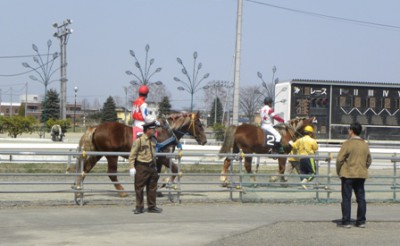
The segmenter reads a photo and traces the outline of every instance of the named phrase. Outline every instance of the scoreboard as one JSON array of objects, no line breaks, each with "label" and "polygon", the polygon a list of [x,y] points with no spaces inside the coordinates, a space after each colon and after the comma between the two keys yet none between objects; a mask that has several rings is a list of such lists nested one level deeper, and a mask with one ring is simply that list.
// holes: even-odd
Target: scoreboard
[{"label": "scoreboard", "polygon": [[282,103],[274,107],[276,112],[288,110],[286,114],[289,118],[315,116],[318,122],[316,124],[318,138],[335,139],[342,139],[347,137],[347,128],[352,122],[357,121],[361,123],[365,129],[364,136],[373,139],[379,139],[383,140],[388,139],[400,140],[400,85],[396,84],[390,84],[359,82],[304,80],[295,80],[281,84],[277,83],[275,90],[275,98],[284,96],[277,94],[282,86],[288,86],[288,92],[285,96],[288,98],[287,110]]}]

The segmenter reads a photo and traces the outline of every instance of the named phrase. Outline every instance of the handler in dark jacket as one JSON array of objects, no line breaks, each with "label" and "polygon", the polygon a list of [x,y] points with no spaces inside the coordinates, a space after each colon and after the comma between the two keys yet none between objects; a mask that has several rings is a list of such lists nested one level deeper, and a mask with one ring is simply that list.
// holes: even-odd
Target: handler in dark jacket
[{"label": "handler in dark jacket", "polygon": [[148,211],[150,213],[161,213],[162,209],[156,206],[157,183],[159,178],[155,164],[156,152],[155,148],[156,142],[153,137],[155,133],[155,129],[157,125],[155,121],[143,125],[144,134],[133,143],[129,158],[129,162],[131,166],[130,175],[135,177],[136,208],[134,211],[135,214],[140,214],[144,212],[144,188],[146,188]]},{"label": "handler in dark jacket", "polygon": [[342,210],[342,227],[350,228],[351,212],[351,203],[352,191],[354,190],[358,206],[357,211],[356,227],[365,228],[366,216],[366,205],[364,185],[365,181],[368,177],[368,169],[371,164],[371,154],[367,143],[359,136],[362,130],[361,124],[357,122],[350,124],[348,132],[349,139],[344,142],[337,156],[336,167],[338,176],[341,178],[341,186],[342,202],[341,206]]}]

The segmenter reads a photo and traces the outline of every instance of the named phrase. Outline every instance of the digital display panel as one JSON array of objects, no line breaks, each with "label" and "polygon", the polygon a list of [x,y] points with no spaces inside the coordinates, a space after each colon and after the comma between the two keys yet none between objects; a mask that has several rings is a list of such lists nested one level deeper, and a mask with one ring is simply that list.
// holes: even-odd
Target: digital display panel
[{"label": "digital display panel", "polygon": [[375,125],[379,126],[390,125],[398,125],[400,112],[398,103],[400,95],[400,89],[387,88],[383,87],[369,87],[347,86],[341,86],[332,86],[332,98],[333,103],[331,111],[332,115],[331,123],[336,124],[346,124],[355,120],[364,125]]}]

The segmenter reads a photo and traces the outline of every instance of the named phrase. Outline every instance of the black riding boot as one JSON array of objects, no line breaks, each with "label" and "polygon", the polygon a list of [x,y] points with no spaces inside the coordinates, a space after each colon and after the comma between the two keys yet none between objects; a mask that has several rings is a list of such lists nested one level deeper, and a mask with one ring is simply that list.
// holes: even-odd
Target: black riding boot
[{"label": "black riding boot", "polygon": [[273,149],[275,153],[284,154],[284,151],[283,146],[279,141],[277,144],[276,142],[273,148]]}]

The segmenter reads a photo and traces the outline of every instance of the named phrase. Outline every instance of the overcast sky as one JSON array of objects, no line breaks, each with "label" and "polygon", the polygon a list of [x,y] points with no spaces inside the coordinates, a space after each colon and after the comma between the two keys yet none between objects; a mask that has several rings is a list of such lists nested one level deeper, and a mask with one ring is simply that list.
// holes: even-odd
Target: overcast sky
[{"label": "overcast sky", "polygon": [[[59,53],[59,40],[52,36],[56,29],[51,25],[55,22],[59,23],[68,18],[74,20],[70,26],[73,30],[67,45],[67,100],[72,103],[74,98],[73,87],[79,86],[78,101],[85,98],[91,101],[97,98],[102,104],[108,96],[124,97],[123,86],[128,86],[133,77],[125,74],[126,69],[140,74],[134,67],[134,61],[128,50],[133,50],[144,65],[146,43],[150,45],[150,57],[155,59],[154,68],[162,66],[162,71],[153,76],[154,81],[162,81],[170,92],[172,105],[179,110],[190,105],[190,94],[176,90],[178,83],[172,79],[176,76],[182,78],[181,68],[175,59],[179,56],[190,71],[192,67],[194,50],[198,52],[198,60],[204,64],[199,74],[210,73],[210,77],[203,83],[213,80],[233,80],[233,58],[235,47],[237,0],[62,0],[1,0],[0,5],[0,85],[2,101],[10,100],[10,87],[12,86],[14,102],[25,92],[24,85],[28,82],[28,93],[44,95],[44,85],[29,79],[29,74],[10,76],[27,70],[20,63],[27,62],[34,65],[31,57],[14,57],[34,54],[31,44],[35,43],[43,54],[47,49],[47,40],[53,40],[51,51]],[[339,0],[333,1],[307,0],[263,0],[253,1],[243,0],[241,86],[262,84],[256,73],[261,72],[267,81],[272,80],[272,66],[277,68],[275,76],[281,81],[297,78],[306,79],[400,82],[400,0]],[[195,109],[204,107],[202,91],[195,94]],[[60,91],[60,82],[54,82],[48,87]],[[58,72],[53,79],[60,78]]]}]

